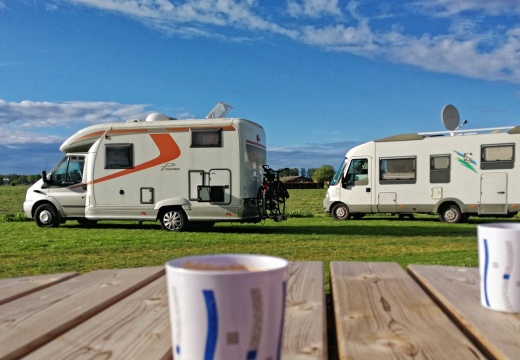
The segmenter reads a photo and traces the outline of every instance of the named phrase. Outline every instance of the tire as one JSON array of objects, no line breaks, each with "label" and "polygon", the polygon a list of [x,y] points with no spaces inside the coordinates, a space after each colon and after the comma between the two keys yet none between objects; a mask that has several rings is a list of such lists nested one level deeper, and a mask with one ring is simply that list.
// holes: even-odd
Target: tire
[{"label": "tire", "polygon": [[464,217],[460,209],[457,205],[453,204],[450,205],[442,208],[442,209],[439,214],[439,217],[442,222],[451,223],[458,223],[462,221]]},{"label": "tire", "polygon": [[188,221],[187,217],[182,209],[176,208],[169,208],[162,212],[161,211],[160,220],[162,229],[169,231],[173,231],[178,232],[185,230],[188,226]]},{"label": "tire", "polygon": [[42,228],[46,228],[57,227],[59,226],[61,221],[60,216],[58,212],[54,206],[50,204],[42,204],[36,209],[34,217],[35,217],[35,221],[38,226]]},{"label": "tire", "polygon": [[332,210],[332,214],[334,219],[337,220],[346,220],[350,219],[351,215],[351,214],[348,208],[345,204],[341,203],[339,203],[334,206]]},{"label": "tire", "polygon": [[92,220],[85,218],[78,218],[77,221],[82,227],[89,228],[93,227],[97,224],[97,220]]}]

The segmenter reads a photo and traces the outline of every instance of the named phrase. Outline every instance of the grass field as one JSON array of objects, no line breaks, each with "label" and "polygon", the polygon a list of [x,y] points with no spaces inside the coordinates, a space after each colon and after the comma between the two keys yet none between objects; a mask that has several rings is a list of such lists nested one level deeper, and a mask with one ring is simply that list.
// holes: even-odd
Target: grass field
[{"label": "grass field", "polygon": [[321,205],[325,190],[292,190],[287,206],[289,219],[281,223],[269,221],[257,224],[218,223],[211,232],[190,232],[174,233],[161,230],[159,223],[113,222],[101,222],[93,229],[82,228],[74,221],[70,221],[57,228],[41,229],[32,221],[19,221],[24,217],[20,213],[27,186],[0,186],[0,262],[0,277],[14,277],[38,274],[71,271],[85,272],[93,269],[134,267],[162,265],[169,259],[186,255],[216,253],[257,253],[281,256],[291,260],[315,260],[324,261],[328,271],[328,263],[332,260],[397,262],[403,266],[411,263],[422,264],[439,264],[477,267],[476,227],[479,222],[514,221],[518,219],[505,220],[472,218],[465,224],[448,224],[439,222],[436,216],[420,216],[413,220],[399,220],[394,216],[369,216],[361,220],[335,221],[323,213]]}]

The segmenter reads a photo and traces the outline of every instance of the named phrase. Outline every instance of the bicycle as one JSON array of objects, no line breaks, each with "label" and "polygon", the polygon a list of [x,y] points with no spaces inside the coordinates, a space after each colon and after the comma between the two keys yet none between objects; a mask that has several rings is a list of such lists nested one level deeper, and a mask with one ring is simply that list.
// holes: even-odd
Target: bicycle
[{"label": "bicycle", "polygon": [[262,185],[259,187],[257,201],[259,215],[261,219],[272,219],[276,222],[280,222],[287,219],[285,212],[285,200],[289,198],[289,194],[284,184],[279,180],[279,173],[290,169],[288,168],[275,171],[267,165],[263,165],[264,172],[263,176]]}]

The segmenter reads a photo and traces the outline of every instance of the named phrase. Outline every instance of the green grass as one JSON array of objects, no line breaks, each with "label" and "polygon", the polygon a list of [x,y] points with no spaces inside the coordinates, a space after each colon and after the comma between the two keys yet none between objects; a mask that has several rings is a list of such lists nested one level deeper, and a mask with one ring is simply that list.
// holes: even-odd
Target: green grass
[{"label": "green grass", "polygon": [[74,221],[70,221],[57,228],[41,229],[32,221],[7,221],[8,216],[22,217],[20,211],[27,187],[19,186],[0,186],[1,215],[4,220],[0,222],[0,277],[13,277],[71,271],[87,272],[94,269],[135,267],[162,265],[169,259],[187,255],[217,253],[257,253],[281,256],[291,260],[316,260],[325,262],[327,275],[329,262],[334,260],[353,261],[380,261],[397,262],[403,266],[410,264],[438,264],[464,266],[477,266],[476,227],[478,223],[498,220],[472,218],[465,224],[448,224],[439,222],[435,216],[418,216],[416,220],[399,220],[394,216],[383,215],[369,216],[361,220],[335,221],[323,213],[320,205],[326,190],[290,190],[291,197],[287,204],[288,213],[296,215],[281,223],[269,221],[257,224],[218,223],[212,232],[194,232],[172,233],[161,230],[159,223],[150,222],[139,225],[135,222],[101,222],[93,229],[82,228]]}]

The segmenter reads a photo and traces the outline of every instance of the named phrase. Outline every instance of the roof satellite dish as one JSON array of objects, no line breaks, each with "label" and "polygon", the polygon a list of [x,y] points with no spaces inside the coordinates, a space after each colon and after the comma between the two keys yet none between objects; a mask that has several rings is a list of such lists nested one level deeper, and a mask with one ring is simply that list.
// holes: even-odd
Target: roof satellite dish
[{"label": "roof satellite dish", "polygon": [[448,130],[453,131],[459,128],[460,118],[459,113],[456,107],[450,104],[447,105],[443,107],[441,114],[441,119],[444,125],[447,129]]}]

